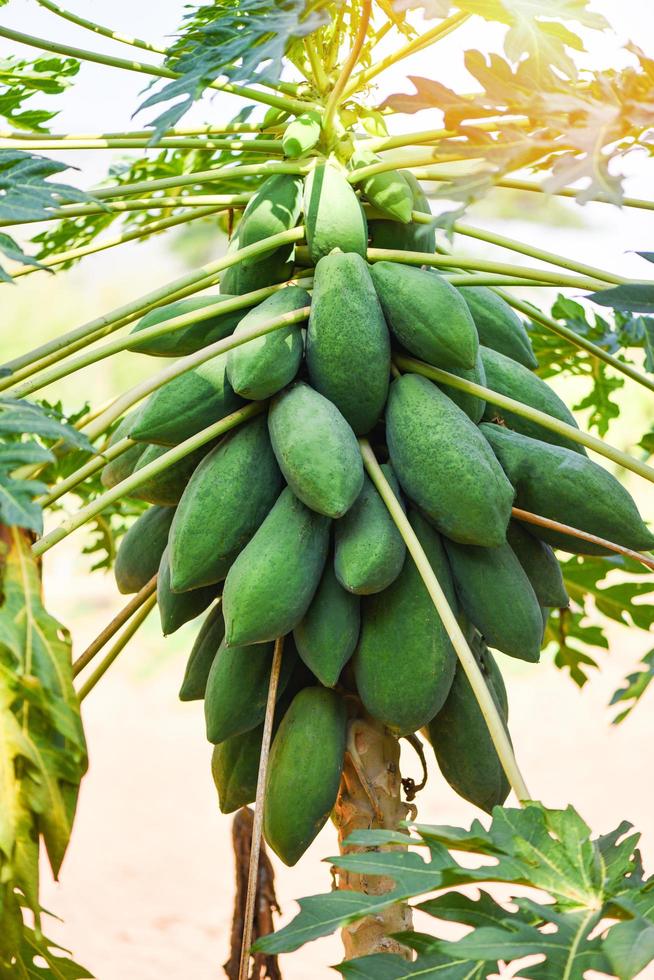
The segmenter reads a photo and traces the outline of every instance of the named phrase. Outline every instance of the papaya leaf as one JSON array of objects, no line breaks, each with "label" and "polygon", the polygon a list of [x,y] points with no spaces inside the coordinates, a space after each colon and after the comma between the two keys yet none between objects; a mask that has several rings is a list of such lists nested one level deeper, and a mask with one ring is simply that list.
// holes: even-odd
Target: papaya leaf
[{"label": "papaya leaf", "polygon": [[626,312],[635,312],[654,313],[654,284],[644,283],[635,283],[622,285],[590,294],[588,298],[597,304]]},{"label": "papaya leaf", "polygon": [[47,124],[57,113],[43,108],[22,108],[28,102],[36,96],[59,94],[71,85],[71,79],[79,72],[80,63],[74,58],[60,58],[43,55],[30,61],[14,57],[0,58],[0,116],[5,118],[13,127],[30,131],[48,133]]},{"label": "papaya leaf", "polygon": [[[46,268],[37,259],[26,254],[14,239],[4,233],[0,233],[0,252],[12,261],[22,264],[42,269]],[[12,277],[0,264],[0,282],[13,282]]]},{"label": "papaya leaf", "polygon": [[641,660],[638,670],[628,675],[625,680],[622,687],[616,690],[609,702],[611,706],[627,701],[632,702],[614,717],[612,722],[615,726],[625,720],[643,696],[654,678],[654,650],[650,650]]},{"label": "papaya leaf", "polygon": [[68,950],[43,935],[39,935],[28,926],[24,926],[22,933],[13,953],[13,968],[12,975],[36,980],[41,977],[45,980],[83,980],[94,976],[91,972],[72,960]]},{"label": "papaya leaf", "polygon": [[0,219],[13,222],[34,221],[48,217],[50,211],[65,202],[88,202],[94,200],[91,196],[79,189],[67,184],[49,182],[48,178],[69,168],[69,165],[21,150],[0,150]]},{"label": "papaya leaf", "polygon": [[[402,957],[391,954],[376,954],[347,961],[333,968],[350,980],[411,980],[419,978],[423,980],[483,980],[487,975],[486,965],[482,962],[477,969],[471,966],[469,961],[454,961],[446,955],[438,952],[432,952],[425,955],[421,955],[413,962],[408,962]],[[405,937],[403,933],[399,938],[404,941]]]}]

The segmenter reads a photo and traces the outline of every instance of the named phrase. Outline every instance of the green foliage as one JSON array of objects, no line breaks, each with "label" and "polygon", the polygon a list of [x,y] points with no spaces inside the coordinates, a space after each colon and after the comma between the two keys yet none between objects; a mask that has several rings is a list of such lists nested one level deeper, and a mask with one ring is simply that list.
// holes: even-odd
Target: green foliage
[{"label": "green foliage", "polygon": [[0,150],[0,218],[7,222],[36,221],[48,217],[49,211],[60,206],[64,201],[85,202],[92,200],[85,192],[66,184],[49,182],[47,178],[70,168],[67,164],[20,150]]},{"label": "green foliage", "polygon": [[89,971],[72,960],[68,950],[24,924],[19,941],[11,961],[11,976],[36,980],[40,978],[47,980],[54,977],[58,980],[82,980],[94,977]]},{"label": "green foliage", "polygon": [[609,704],[613,705],[627,701],[631,702],[613,718],[613,724],[618,724],[625,720],[648,689],[651,682],[654,678],[654,650],[650,650],[641,660],[640,669],[629,675],[625,680],[624,686],[615,691]]},{"label": "green foliage", "polygon": [[[550,810],[535,802],[520,810],[495,808],[489,829],[474,821],[469,831],[460,828],[417,825],[410,843],[426,849],[425,859],[406,848],[406,836],[394,831],[359,831],[347,841],[366,850],[328,859],[336,867],[367,876],[382,875],[393,878],[395,889],[380,896],[337,891],[300,900],[301,912],[286,928],[256,941],[255,949],[271,953],[286,952],[382,910],[397,901],[407,901],[438,889],[501,882],[511,888],[511,910],[482,889],[477,900],[454,890],[416,905],[437,920],[459,923],[472,929],[456,943],[409,931],[396,937],[419,952],[417,961],[409,964],[392,956],[361,958],[336,968],[348,978],[405,978],[430,975],[446,978],[486,977],[498,970],[498,959],[510,964],[534,953],[544,958],[527,972],[530,980],[564,977],[580,980],[590,968],[629,980],[652,960],[654,927],[651,897],[654,880],[644,878],[637,848],[638,838],[626,821],[607,835],[592,839],[588,827],[574,809]],[[536,887],[547,896],[546,901],[520,897],[521,888]],[[467,852],[479,860],[458,863],[452,851]],[[397,845],[390,850],[378,851],[384,845]]]},{"label": "green foliage", "polygon": [[63,59],[45,55],[30,61],[14,57],[0,58],[0,116],[6,119],[13,127],[33,132],[48,132],[47,124],[58,112],[41,108],[36,109],[22,107],[35,96],[60,94],[71,84],[70,79],[78,73],[80,65],[73,57]]},{"label": "green foliage", "polygon": [[[92,451],[92,447],[85,436],[68,424],[56,407],[33,404],[23,400],[5,398],[0,400],[0,499],[0,521],[9,525],[28,528],[38,533],[42,531],[42,511],[34,499],[48,490],[47,484],[43,480],[23,476],[15,472],[24,466],[38,467],[56,460],[51,447],[59,441],[70,447],[87,452]],[[24,438],[35,435],[37,439]]]}]

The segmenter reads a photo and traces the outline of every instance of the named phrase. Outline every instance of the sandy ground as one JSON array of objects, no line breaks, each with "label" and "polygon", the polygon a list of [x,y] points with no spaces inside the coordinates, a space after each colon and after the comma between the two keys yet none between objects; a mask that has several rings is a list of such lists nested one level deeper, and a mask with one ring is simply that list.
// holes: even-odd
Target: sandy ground
[{"label": "sandy ground", "polygon": [[[85,703],[83,712],[92,762],[82,790],[74,833],[58,885],[51,882],[44,868],[43,904],[65,920],[49,930],[102,980],[207,980],[222,975],[220,965],[227,957],[233,893],[230,818],[220,814],[209,770],[210,748],[204,738],[201,705],[179,703],[177,690],[195,628],[189,625],[169,640],[161,640],[155,613]],[[612,729],[605,706],[613,689],[648,646],[637,647],[635,634],[617,628],[602,672],[580,693],[565,676],[548,664],[533,667],[502,659],[511,701],[511,729],[521,765],[533,795],[553,807],[573,803],[597,834],[608,831],[627,818],[642,831],[646,867],[654,865],[653,790],[642,748],[651,740],[651,695],[622,727]],[[104,573],[82,576],[72,543],[46,560],[49,607],[65,622],[76,621],[77,653],[122,602]],[[285,923],[296,913],[296,898],[330,889],[329,869],[321,859],[336,852],[335,832],[328,824],[299,865],[289,870],[276,861],[277,889]],[[429,784],[418,800],[421,821],[465,825],[481,814],[455,796],[432,765]],[[335,976],[328,967],[339,960],[339,940],[331,936],[283,959],[285,980]],[[417,772],[417,760],[409,753],[405,758],[406,773]]]}]

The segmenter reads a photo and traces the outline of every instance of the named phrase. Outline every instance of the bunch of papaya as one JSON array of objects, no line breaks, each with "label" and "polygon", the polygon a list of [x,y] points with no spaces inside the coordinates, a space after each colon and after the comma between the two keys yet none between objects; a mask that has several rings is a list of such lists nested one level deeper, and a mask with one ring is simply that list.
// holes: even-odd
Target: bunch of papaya
[{"label": "bunch of papaya", "polygon": [[[564,402],[539,376],[528,330],[502,296],[487,287],[455,287],[439,273],[378,256],[375,250],[434,252],[434,227],[416,219],[430,207],[411,173],[384,171],[357,181],[357,171],[377,160],[365,149],[356,151],[348,165],[318,156],[305,179],[281,172],[266,179],[250,200],[228,248],[233,261],[222,277],[219,295],[180,301],[149,313],[135,326],[132,350],[159,357],[177,357],[232,336],[238,345],[172,378],[122,421],[110,441],[131,440],[126,451],[106,464],[102,482],[112,487],[186,440],[252,402],[258,413],[138,486],[133,494],[151,505],[123,538],[115,567],[120,591],[137,592],[158,572],[157,592],[164,634],[179,629],[212,605],[192,647],[179,695],[183,701],[203,700],[207,735],[214,748],[212,768],[222,810],[229,812],[254,800],[275,643],[283,641],[264,813],[265,838],[284,862],[295,864],[327,820],[335,802],[346,748],[348,719],[364,711],[400,737],[427,731],[443,775],[458,793],[487,811],[507,797],[508,785],[471,687],[406,543],[375,484],[364,471],[359,438],[369,438],[388,483],[463,628],[505,723],[509,714],[497,655],[538,662],[547,610],[567,605],[568,599],[555,549],[586,554],[602,552],[599,546],[551,527],[516,520],[514,506],[634,549],[650,549],[654,541],[626,490],[574,440],[494,405],[493,394],[507,396],[575,427],[575,420]],[[309,113],[289,124],[281,144],[291,160],[320,153],[320,118]],[[485,398],[428,378],[433,367],[488,388]],[[195,310],[198,321],[140,341],[144,329]],[[266,240],[302,226],[305,241],[265,249]],[[302,255],[313,265],[312,281],[295,282]],[[240,310],[220,313],[229,296],[243,296]],[[425,365],[402,372],[407,353]]]}]

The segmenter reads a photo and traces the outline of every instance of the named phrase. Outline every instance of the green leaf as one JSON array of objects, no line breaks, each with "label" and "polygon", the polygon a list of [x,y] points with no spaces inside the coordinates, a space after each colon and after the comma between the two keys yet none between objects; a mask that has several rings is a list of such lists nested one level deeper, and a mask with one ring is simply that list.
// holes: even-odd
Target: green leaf
[{"label": "green leaf", "polygon": [[[42,935],[37,935],[34,930],[25,925],[19,941],[14,952],[15,966],[10,976],[36,980],[83,980],[83,978],[93,978],[93,974],[70,958],[70,952],[55,942]],[[39,961],[44,960],[46,965]]]},{"label": "green leaf", "polygon": [[604,943],[604,950],[611,967],[619,980],[630,980],[635,977],[654,960],[654,923],[643,918],[639,917],[625,922],[619,923],[611,929]]},{"label": "green leaf", "polygon": [[618,724],[625,720],[646,692],[654,678],[654,649],[648,652],[642,659],[640,663],[640,669],[628,675],[624,682],[622,687],[615,691],[609,703],[613,705],[626,701],[632,702],[614,717],[612,723]]},{"label": "green leaf", "polygon": [[33,109],[22,107],[28,102],[36,96],[60,94],[71,84],[71,78],[78,73],[80,65],[78,61],[72,58],[59,59],[46,54],[30,61],[12,57],[0,59],[0,116],[6,118],[13,128],[41,132],[48,132],[46,124],[58,113],[43,108]]},{"label": "green leaf", "polygon": [[358,958],[337,965],[333,968],[350,980],[415,980],[466,980],[483,980],[486,975],[484,963],[471,966],[469,962],[454,961],[445,954],[435,952],[419,957],[415,962],[408,962],[399,956],[386,954],[376,954]]},{"label": "green leaf", "polygon": [[599,305],[613,308],[621,311],[634,312],[654,313],[654,284],[644,283],[635,283],[622,285],[592,293],[587,298]]},{"label": "green leaf", "polygon": [[[4,254],[9,259],[18,263],[42,269],[46,268],[37,259],[27,255],[12,237],[4,233],[0,233],[0,253]],[[12,278],[0,264],[0,282],[11,282]]]},{"label": "green leaf", "polygon": [[69,165],[21,150],[0,150],[0,220],[13,222],[34,221],[48,217],[50,211],[65,202],[88,202],[94,199],[79,189],[66,184],[49,182],[48,178],[69,168]]}]

